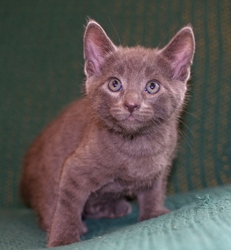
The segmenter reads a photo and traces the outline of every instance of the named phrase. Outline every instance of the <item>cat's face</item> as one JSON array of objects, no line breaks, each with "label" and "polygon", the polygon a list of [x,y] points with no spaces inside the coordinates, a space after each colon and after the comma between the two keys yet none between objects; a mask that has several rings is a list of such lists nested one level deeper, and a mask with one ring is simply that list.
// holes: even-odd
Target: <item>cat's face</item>
[{"label": "cat's face", "polygon": [[[147,49],[140,47],[129,48],[115,47],[99,25],[93,22],[89,30],[90,21],[85,34],[85,72],[87,76],[86,85],[86,91],[91,101],[92,106],[99,118],[112,129],[129,134],[134,134],[147,131],[156,126],[178,115],[182,107],[187,89],[186,82],[189,77],[189,68],[192,58],[194,47],[191,50],[191,57],[185,52],[181,54],[190,60],[174,57],[174,60],[181,60],[175,67],[169,55],[169,48],[167,47],[162,50],[152,49]],[[89,47],[88,41],[94,44]],[[181,67],[178,65],[183,62]],[[102,38],[105,39],[102,43]]]}]

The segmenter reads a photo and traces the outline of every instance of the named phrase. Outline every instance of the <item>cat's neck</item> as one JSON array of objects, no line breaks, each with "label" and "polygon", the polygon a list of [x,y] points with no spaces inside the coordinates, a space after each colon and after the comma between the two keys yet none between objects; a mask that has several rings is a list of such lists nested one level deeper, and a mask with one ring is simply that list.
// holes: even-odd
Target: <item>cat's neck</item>
[{"label": "cat's neck", "polygon": [[[96,143],[100,141],[100,148],[105,152],[121,152],[125,155],[132,157],[130,158],[149,157],[150,155],[154,156],[159,154],[167,149],[168,147],[174,147],[177,140],[177,132],[176,134],[177,127],[176,123],[173,123],[170,128],[170,124],[155,129],[151,132],[147,133],[127,134],[114,131],[104,126],[94,126],[92,133],[89,133],[89,136],[93,135],[94,139],[91,137]],[[168,144],[172,144],[171,146]]]}]

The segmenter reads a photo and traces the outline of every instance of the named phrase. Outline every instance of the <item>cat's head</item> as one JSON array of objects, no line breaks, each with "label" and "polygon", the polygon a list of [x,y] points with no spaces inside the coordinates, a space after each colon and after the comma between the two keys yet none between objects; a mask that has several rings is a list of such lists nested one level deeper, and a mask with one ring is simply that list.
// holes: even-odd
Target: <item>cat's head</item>
[{"label": "cat's head", "polygon": [[184,103],[185,96],[187,89],[186,83],[190,76],[190,68],[194,53],[195,44],[193,32],[191,27],[187,26],[180,30],[167,45],[162,49],[147,49],[139,46],[130,48],[118,47],[114,45],[100,25],[94,21],[90,20],[87,25],[84,37],[84,52],[86,81],[85,86],[87,95],[89,99],[96,118],[101,120],[111,129],[127,134],[134,134],[147,131],[171,119],[176,119],[180,112]]}]

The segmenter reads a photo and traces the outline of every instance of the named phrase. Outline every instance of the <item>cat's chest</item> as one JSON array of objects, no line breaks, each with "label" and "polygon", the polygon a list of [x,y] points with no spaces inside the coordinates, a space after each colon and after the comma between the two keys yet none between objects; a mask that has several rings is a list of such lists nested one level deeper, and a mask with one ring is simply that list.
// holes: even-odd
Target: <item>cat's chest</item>
[{"label": "cat's chest", "polygon": [[170,162],[169,156],[165,153],[167,152],[160,152],[162,153],[151,155],[149,155],[138,157],[137,156],[129,157],[122,163],[117,165],[118,172],[117,170],[116,176],[120,181],[121,179],[121,183],[124,183],[128,185],[132,185],[132,183],[135,183],[142,186],[142,185],[155,179],[161,171],[165,169],[168,164],[169,160]]},{"label": "cat's chest", "polygon": [[164,142],[139,140],[134,142],[112,143],[114,142],[104,143],[105,147],[101,147],[96,157],[96,162],[105,167],[105,171],[112,175],[113,179],[117,179],[121,180],[121,183],[139,183],[146,182],[152,180],[168,165],[171,160],[171,156],[174,148],[174,142],[170,148]]},{"label": "cat's chest", "polygon": [[150,138],[142,137],[130,139],[120,138],[113,134],[105,133],[97,133],[94,131],[88,138],[87,143],[82,147],[80,147],[81,151],[84,156],[85,169],[89,170],[94,169],[94,174],[98,176],[104,176],[109,179],[114,181],[117,180],[121,187],[131,190],[135,187],[142,187],[153,181],[158,175],[162,171],[170,164],[176,143],[176,137],[171,137],[166,132],[165,136],[154,136]]},{"label": "cat's chest", "polygon": [[148,188],[152,186],[154,182],[158,177],[163,169],[168,166],[162,166],[152,165],[130,165],[130,167],[129,164],[118,168],[119,170],[116,175],[112,176],[112,181],[111,181],[102,187],[97,192],[97,193],[107,195],[110,197],[119,195],[118,196],[126,194],[131,196],[135,194],[140,190]]},{"label": "cat's chest", "polygon": [[138,191],[144,189],[148,188],[152,186],[155,180],[157,180],[162,171],[165,171],[169,166],[171,159],[171,157],[165,152],[160,153],[160,154],[152,156],[153,155],[147,155],[142,157],[128,156],[126,157],[122,156],[123,160],[120,159],[119,155],[121,154],[117,153],[117,158],[112,160],[112,164],[107,166],[109,170],[105,169],[111,177],[111,181],[102,187],[98,192],[100,194],[112,196],[118,196],[126,194],[127,195],[136,195]]}]

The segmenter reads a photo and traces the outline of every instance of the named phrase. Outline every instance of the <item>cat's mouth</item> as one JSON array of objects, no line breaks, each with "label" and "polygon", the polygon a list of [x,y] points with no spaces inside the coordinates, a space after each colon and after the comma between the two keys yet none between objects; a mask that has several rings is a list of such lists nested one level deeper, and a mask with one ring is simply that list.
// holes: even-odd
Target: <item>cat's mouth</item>
[{"label": "cat's mouth", "polygon": [[114,119],[113,124],[113,128],[117,128],[123,131],[126,131],[126,133],[137,133],[135,132],[140,131],[143,129],[147,128],[147,126],[149,127],[151,119],[151,112],[142,112],[136,111],[131,113],[129,112],[123,112],[116,110],[111,110],[111,114]]},{"label": "cat's mouth", "polygon": [[118,121],[123,122],[129,121],[130,122],[134,122],[132,123],[137,122],[143,122],[143,120],[140,116],[139,118],[139,115],[132,113],[128,114],[122,114],[116,117],[115,117]]},{"label": "cat's mouth", "polygon": [[116,109],[111,109],[110,112],[112,116],[116,121],[120,123],[121,126],[126,126],[124,127],[131,126],[137,126],[139,127],[144,125],[142,124],[149,122],[152,117],[153,117],[153,113],[146,111],[141,112],[137,110],[138,111],[130,112],[121,112],[120,110]]},{"label": "cat's mouth", "polygon": [[128,116],[129,117],[124,120],[128,120],[132,122],[138,120],[131,114]]}]

